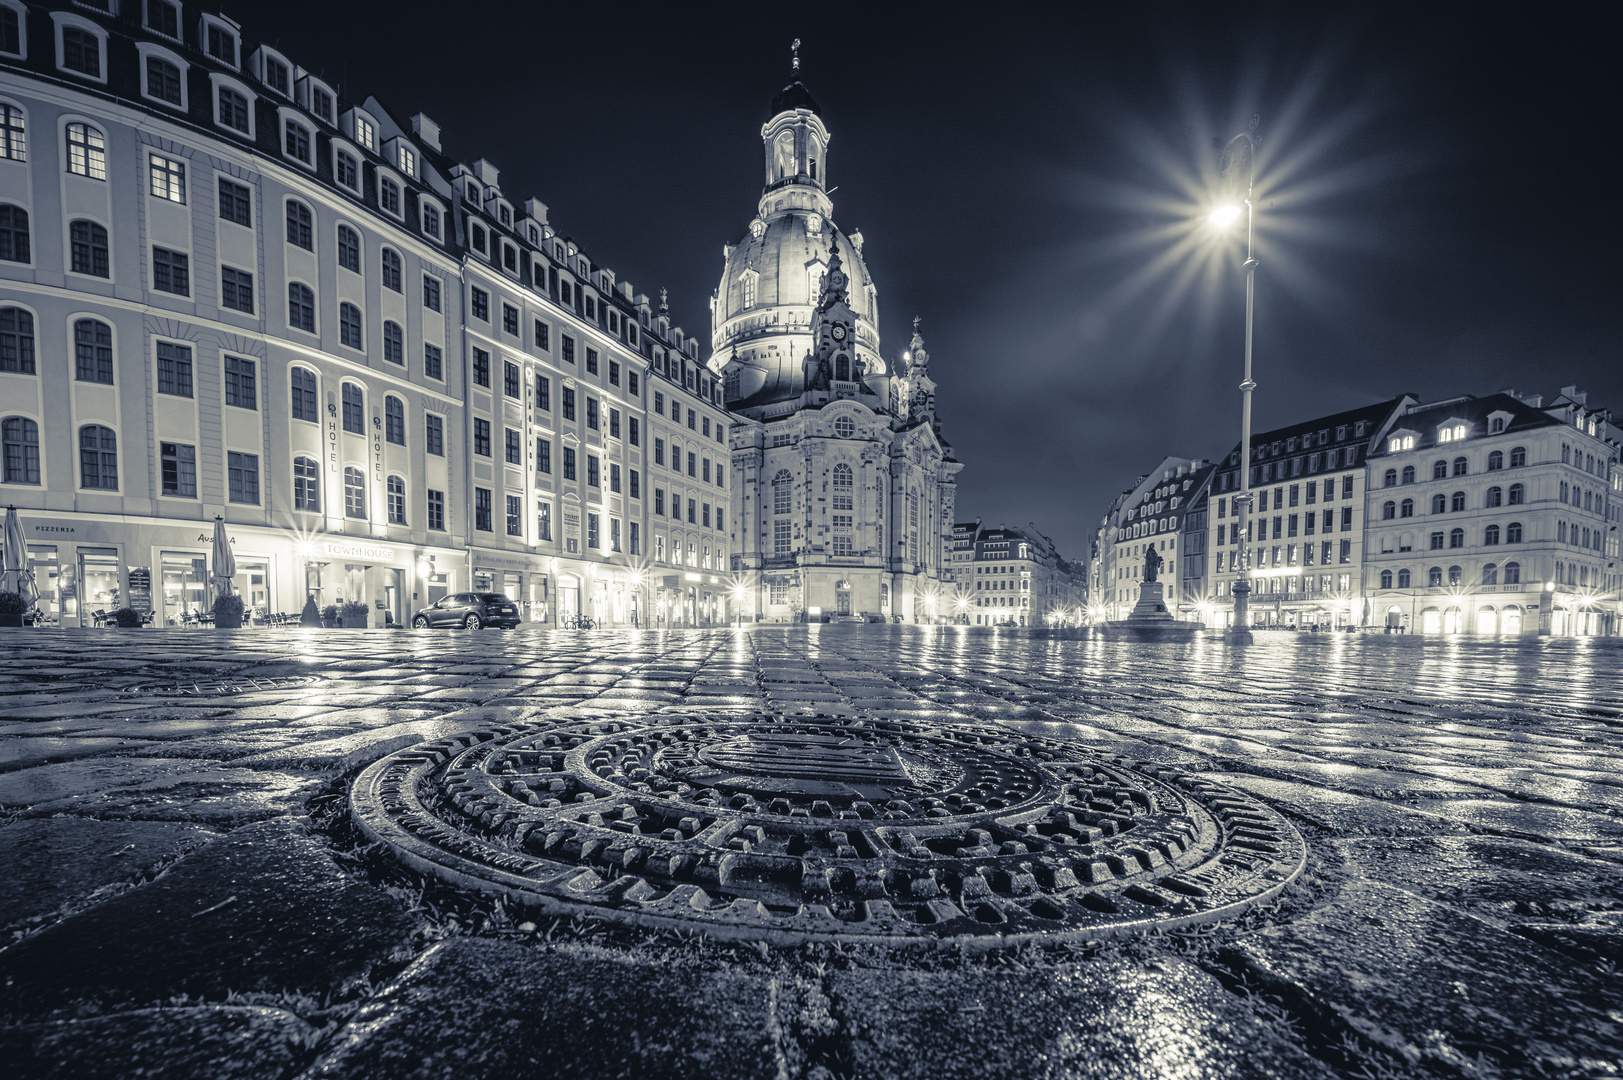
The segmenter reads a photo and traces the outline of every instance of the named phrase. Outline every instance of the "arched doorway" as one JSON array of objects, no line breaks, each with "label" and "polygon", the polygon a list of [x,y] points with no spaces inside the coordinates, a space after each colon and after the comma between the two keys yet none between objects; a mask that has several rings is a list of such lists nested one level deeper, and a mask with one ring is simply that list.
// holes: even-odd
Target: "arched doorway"
[{"label": "arched doorway", "polygon": [[1486,635],[1493,635],[1498,633],[1498,616],[1496,610],[1491,605],[1477,611],[1477,620],[1476,633]]},{"label": "arched doorway", "polygon": [[1385,616],[1385,625],[1389,630],[1402,627],[1402,612],[1400,607],[1396,605],[1392,605],[1387,610]]},{"label": "arched doorway", "polygon": [[1516,607],[1508,607],[1501,613],[1500,624],[1500,634],[1520,634],[1522,630],[1522,614],[1520,609]]},{"label": "arched doorway", "polygon": [[1443,614],[1443,633],[1448,634],[1457,634],[1463,632],[1464,628],[1463,613],[1459,607],[1450,607]]},{"label": "arched doorway", "polygon": [[1436,634],[1442,631],[1442,613],[1436,607],[1428,607],[1421,612],[1421,633],[1426,634]]},{"label": "arched doorway", "polygon": [[851,616],[851,581],[842,579],[836,582],[836,613],[841,616]]},{"label": "arched doorway", "polygon": [[580,582],[577,576],[569,574],[560,574],[558,579],[559,607],[560,624],[580,613]]}]

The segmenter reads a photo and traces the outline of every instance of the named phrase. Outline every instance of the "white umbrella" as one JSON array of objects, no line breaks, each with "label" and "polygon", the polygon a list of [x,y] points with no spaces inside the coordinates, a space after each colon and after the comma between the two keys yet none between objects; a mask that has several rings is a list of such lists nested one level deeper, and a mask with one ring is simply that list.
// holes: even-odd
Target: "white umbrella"
[{"label": "white umbrella", "polygon": [[216,516],[212,548],[212,560],[213,568],[212,579],[219,594],[224,595],[233,592],[232,580],[236,572],[235,563],[222,517]]},{"label": "white umbrella", "polygon": [[23,596],[26,606],[32,607],[38,596],[33,574],[27,567],[26,548],[20,517],[14,506],[8,506],[4,526],[4,540],[5,562],[3,574],[0,574],[0,589],[19,593]]}]

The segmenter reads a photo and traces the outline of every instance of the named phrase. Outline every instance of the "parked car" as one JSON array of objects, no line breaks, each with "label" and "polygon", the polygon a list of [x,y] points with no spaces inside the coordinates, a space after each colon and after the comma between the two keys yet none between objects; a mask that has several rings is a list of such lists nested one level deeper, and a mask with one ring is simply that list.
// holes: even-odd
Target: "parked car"
[{"label": "parked car", "polygon": [[486,626],[498,626],[508,629],[516,628],[521,621],[518,606],[502,593],[458,593],[448,595],[426,608],[418,610],[411,624],[418,629],[443,626],[477,629]]}]

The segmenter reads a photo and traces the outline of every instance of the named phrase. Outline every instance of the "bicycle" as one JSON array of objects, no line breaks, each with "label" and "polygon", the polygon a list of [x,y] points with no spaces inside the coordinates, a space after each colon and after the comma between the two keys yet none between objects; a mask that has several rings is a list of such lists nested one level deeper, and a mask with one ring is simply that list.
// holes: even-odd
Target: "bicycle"
[{"label": "bicycle", "polygon": [[590,617],[583,614],[579,614],[566,617],[563,624],[564,628],[582,630],[588,630],[594,628],[594,620]]}]

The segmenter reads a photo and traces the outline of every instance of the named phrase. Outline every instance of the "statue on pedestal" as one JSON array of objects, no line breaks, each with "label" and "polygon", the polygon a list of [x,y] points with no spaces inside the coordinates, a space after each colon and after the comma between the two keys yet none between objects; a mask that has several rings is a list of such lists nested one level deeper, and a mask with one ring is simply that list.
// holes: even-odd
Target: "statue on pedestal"
[{"label": "statue on pedestal", "polygon": [[1158,571],[1165,562],[1152,542],[1148,547],[1146,553],[1143,580],[1147,582],[1156,582]]}]

